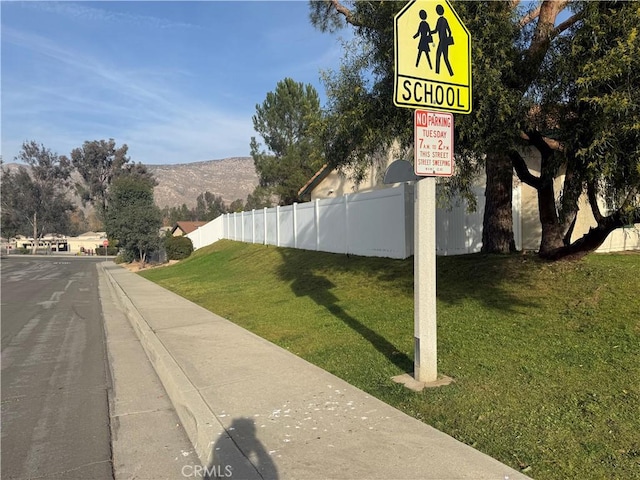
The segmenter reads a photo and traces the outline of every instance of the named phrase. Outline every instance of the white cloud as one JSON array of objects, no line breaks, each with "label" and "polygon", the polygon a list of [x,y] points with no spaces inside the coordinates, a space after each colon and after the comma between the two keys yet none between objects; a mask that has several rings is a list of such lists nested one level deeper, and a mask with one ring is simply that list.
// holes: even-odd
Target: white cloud
[{"label": "white cloud", "polygon": [[64,155],[87,140],[114,138],[118,144],[129,143],[132,160],[144,163],[179,163],[231,156],[243,156],[248,154],[250,138],[253,132],[249,113],[223,111],[201,99],[190,98],[168,81],[177,75],[162,69],[142,68],[127,70],[74,48],[61,46],[50,39],[9,28],[2,33],[12,43],[48,59],[50,69],[59,77],[58,81],[23,85],[13,81],[6,82],[2,89],[11,91],[3,108],[3,148],[6,159],[15,157],[23,140],[33,139]]},{"label": "white cloud", "polygon": [[166,19],[153,16],[111,11],[93,6],[89,6],[93,1],[80,3],[74,2],[42,1],[30,2],[28,1],[21,4],[24,8],[30,8],[45,12],[64,16],[70,18],[87,22],[114,23],[140,27],[144,26],[147,27],[163,29],[172,28],[199,28],[195,25],[184,22],[177,22]]},{"label": "white cloud", "polygon": [[2,148],[5,161],[13,160],[24,140],[34,140],[61,154],[67,154],[87,140],[114,138],[118,144],[128,143],[132,160],[147,163],[179,163],[248,154],[250,138],[254,135],[251,118],[255,107],[286,76],[315,85],[322,97],[323,89],[319,79],[321,69],[338,63],[342,51],[336,39],[313,30],[306,15],[306,5],[283,9],[281,4],[264,4],[259,8],[248,2],[185,2],[184,10],[174,8],[179,2],[164,3],[161,9],[155,2],[146,9],[145,2],[94,3],[90,2],[7,2],[10,8],[3,8]]}]

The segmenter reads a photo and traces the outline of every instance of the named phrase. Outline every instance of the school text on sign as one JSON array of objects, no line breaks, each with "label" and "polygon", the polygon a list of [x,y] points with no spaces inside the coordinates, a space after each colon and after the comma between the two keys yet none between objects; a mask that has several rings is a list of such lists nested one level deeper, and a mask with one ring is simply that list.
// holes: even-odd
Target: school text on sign
[{"label": "school text on sign", "polygon": [[395,57],[394,102],[396,106],[410,108],[423,108],[432,110],[466,114],[471,112],[472,105],[471,58],[471,38],[469,32],[447,0],[415,0],[408,3],[394,18],[394,43]]}]

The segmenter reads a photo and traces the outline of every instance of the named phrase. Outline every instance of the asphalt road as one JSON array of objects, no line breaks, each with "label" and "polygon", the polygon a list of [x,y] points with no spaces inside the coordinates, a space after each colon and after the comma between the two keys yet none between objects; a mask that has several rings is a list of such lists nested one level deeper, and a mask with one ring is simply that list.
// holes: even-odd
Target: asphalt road
[{"label": "asphalt road", "polygon": [[1,474],[3,479],[33,478],[88,479],[113,479],[111,455],[108,396],[111,383],[106,352],[103,318],[98,289],[98,274],[95,263],[101,259],[23,256],[3,259],[1,263],[1,353],[2,357],[1,396],[2,431]]}]

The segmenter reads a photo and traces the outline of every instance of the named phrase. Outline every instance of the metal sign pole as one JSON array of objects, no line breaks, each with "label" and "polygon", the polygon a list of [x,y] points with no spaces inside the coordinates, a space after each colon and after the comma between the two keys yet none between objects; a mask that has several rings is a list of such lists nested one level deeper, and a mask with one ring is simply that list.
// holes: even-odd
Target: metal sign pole
[{"label": "metal sign pole", "polygon": [[[415,345],[414,376],[416,381],[424,383],[437,382],[436,290],[436,176],[452,176],[454,167],[453,130],[453,113],[470,114],[472,109],[471,35],[448,0],[411,0],[394,16],[394,104],[399,107],[416,109],[425,108],[433,111],[415,110],[414,115],[414,173],[410,172],[409,162],[398,160],[388,168],[386,182],[411,180],[415,177],[427,177],[416,182],[414,204],[414,333]],[[434,33],[438,43],[434,69],[429,55]],[[431,31],[426,18],[437,19],[436,31]],[[440,68],[442,60],[445,68]]]},{"label": "metal sign pole", "polygon": [[436,177],[426,177],[415,184],[414,226],[414,340],[415,344],[414,359],[414,379],[420,382],[429,383],[437,380],[437,331],[436,306]]}]

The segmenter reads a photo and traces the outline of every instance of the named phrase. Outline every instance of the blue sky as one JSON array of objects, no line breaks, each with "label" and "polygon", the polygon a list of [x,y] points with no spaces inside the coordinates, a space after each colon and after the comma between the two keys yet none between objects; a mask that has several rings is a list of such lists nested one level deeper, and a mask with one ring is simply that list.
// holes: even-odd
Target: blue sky
[{"label": "blue sky", "polygon": [[257,105],[285,77],[313,85],[324,99],[324,88],[320,80],[320,70],[338,68],[342,52],[340,36],[317,31],[309,22],[307,1],[217,1],[23,2],[1,1],[2,66],[1,75],[2,158],[6,162],[13,162],[24,140],[35,140],[61,155],[67,155],[85,141],[114,138],[118,146],[127,143],[131,160],[148,164],[173,164],[248,155],[250,138],[255,135],[251,119]]}]

